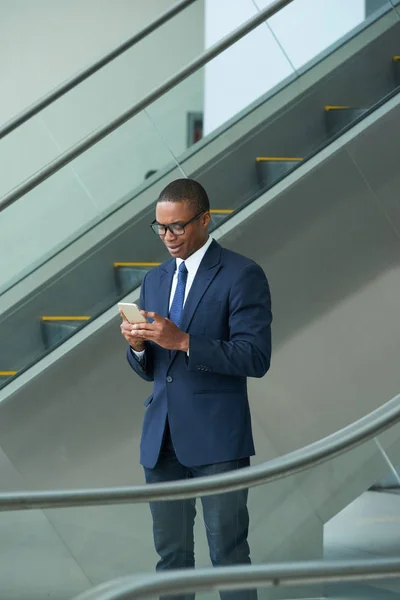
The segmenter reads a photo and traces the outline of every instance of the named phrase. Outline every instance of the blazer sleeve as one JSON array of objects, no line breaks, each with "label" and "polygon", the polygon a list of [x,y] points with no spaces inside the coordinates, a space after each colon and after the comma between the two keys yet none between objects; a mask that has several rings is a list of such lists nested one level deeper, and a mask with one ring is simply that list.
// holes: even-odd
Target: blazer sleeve
[{"label": "blazer sleeve", "polygon": [[224,375],[252,377],[261,377],[269,370],[271,357],[271,324],[272,320],[270,291],[267,279],[261,267],[254,263],[250,263],[240,272],[231,289],[229,303],[229,341],[215,340],[193,335],[190,336],[187,368],[191,371],[202,370]]},{"label": "blazer sleeve", "polygon": [[[145,345],[145,353],[143,358],[141,361],[135,356],[130,347],[127,348],[127,352],[126,354],[128,362],[131,367],[140,377],[146,381],[154,381],[154,357],[152,343],[146,340]],[[147,273],[145,274],[141,287],[139,307],[145,309],[146,309],[145,292]]]}]

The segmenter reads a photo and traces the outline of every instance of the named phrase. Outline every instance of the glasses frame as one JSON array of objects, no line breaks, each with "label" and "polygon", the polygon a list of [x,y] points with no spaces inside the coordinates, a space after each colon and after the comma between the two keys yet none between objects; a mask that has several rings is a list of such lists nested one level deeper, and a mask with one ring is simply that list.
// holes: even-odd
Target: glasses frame
[{"label": "glasses frame", "polygon": [[[165,237],[168,229],[171,234],[177,237],[181,236],[185,234],[185,229],[189,224],[193,222],[206,212],[206,210],[203,210],[197,214],[187,222],[182,224],[178,223],[171,223],[170,225],[166,225],[158,223],[155,219],[150,226],[153,232],[160,237]],[[171,229],[175,225],[179,225],[184,230],[180,233],[176,233]],[[154,226],[160,227],[164,227],[165,231],[164,233],[160,233],[155,230]]]}]

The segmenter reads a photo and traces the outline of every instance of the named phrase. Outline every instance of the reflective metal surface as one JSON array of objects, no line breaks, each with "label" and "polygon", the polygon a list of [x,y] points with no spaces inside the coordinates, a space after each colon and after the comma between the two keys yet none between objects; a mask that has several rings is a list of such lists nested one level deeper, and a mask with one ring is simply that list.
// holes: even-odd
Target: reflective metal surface
[{"label": "reflective metal surface", "polygon": [[395,426],[400,420],[400,394],[396,397],[357,421],[320,440],[262,464],[238,471],[193,479],[138,486],[112,487],[95,489],[57,490],[12,492],[0,493],[0,511],[15,510],[25,510],[39,508],[57,508],[150,502],[157,500],[171,500],[201,497],[258,486],[299,473],[328,461],[356,447],[373,438],[381,454],[388,464],[389,469],[393,469],[381,444],[375,436]]},{"label": "reflective metal surface", "polygon": [[317,562],[293,563],[289,565],[285,564],[243,567],[237,568],[205,569],[189,573],[182,571],[176,573],[160,574],[151,578],[127,578],[108,583],[80,596],[74,600],[127,600],[135,598],[145,598],[158,594],[170,594],[200,591],[209,589],[240,590],[252,585],[259,587],[277,587],[282,586],[293,587],[301,583],[318,583],[366,580],[398,579],[400,574],[400,559],[382,559],[381,560]]}]

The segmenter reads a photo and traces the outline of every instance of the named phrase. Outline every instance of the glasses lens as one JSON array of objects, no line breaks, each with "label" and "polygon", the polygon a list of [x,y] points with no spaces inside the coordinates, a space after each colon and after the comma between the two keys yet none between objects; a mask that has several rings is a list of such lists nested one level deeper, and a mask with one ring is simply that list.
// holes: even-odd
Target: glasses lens
[{"label": "glasses lens", "polygon": [[173,234],[177,236],[182,235],[183,235],[185,230],[183,225],[178,224],[174,224],[170,226],[171,231],[172,229]]},{"label": "glasses lens", "polygon": [[151,226],[152,230],[158,235],[165,235],[166,231],[166,228],[162,225],[157,224],[159,223],[152,223]]}]

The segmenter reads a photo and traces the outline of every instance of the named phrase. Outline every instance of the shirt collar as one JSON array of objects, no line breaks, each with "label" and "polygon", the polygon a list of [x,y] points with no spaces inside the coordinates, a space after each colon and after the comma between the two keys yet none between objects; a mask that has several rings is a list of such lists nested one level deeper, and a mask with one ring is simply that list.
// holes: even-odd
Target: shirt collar
[{"label": "shirt collar", "polygon": [[176,259],[176,269],[179,269],[180,263],[185,262],[188,272],[196,272],[202,260],[213,240],[210,235],[205,244],[184,261],[180,257]]}]

